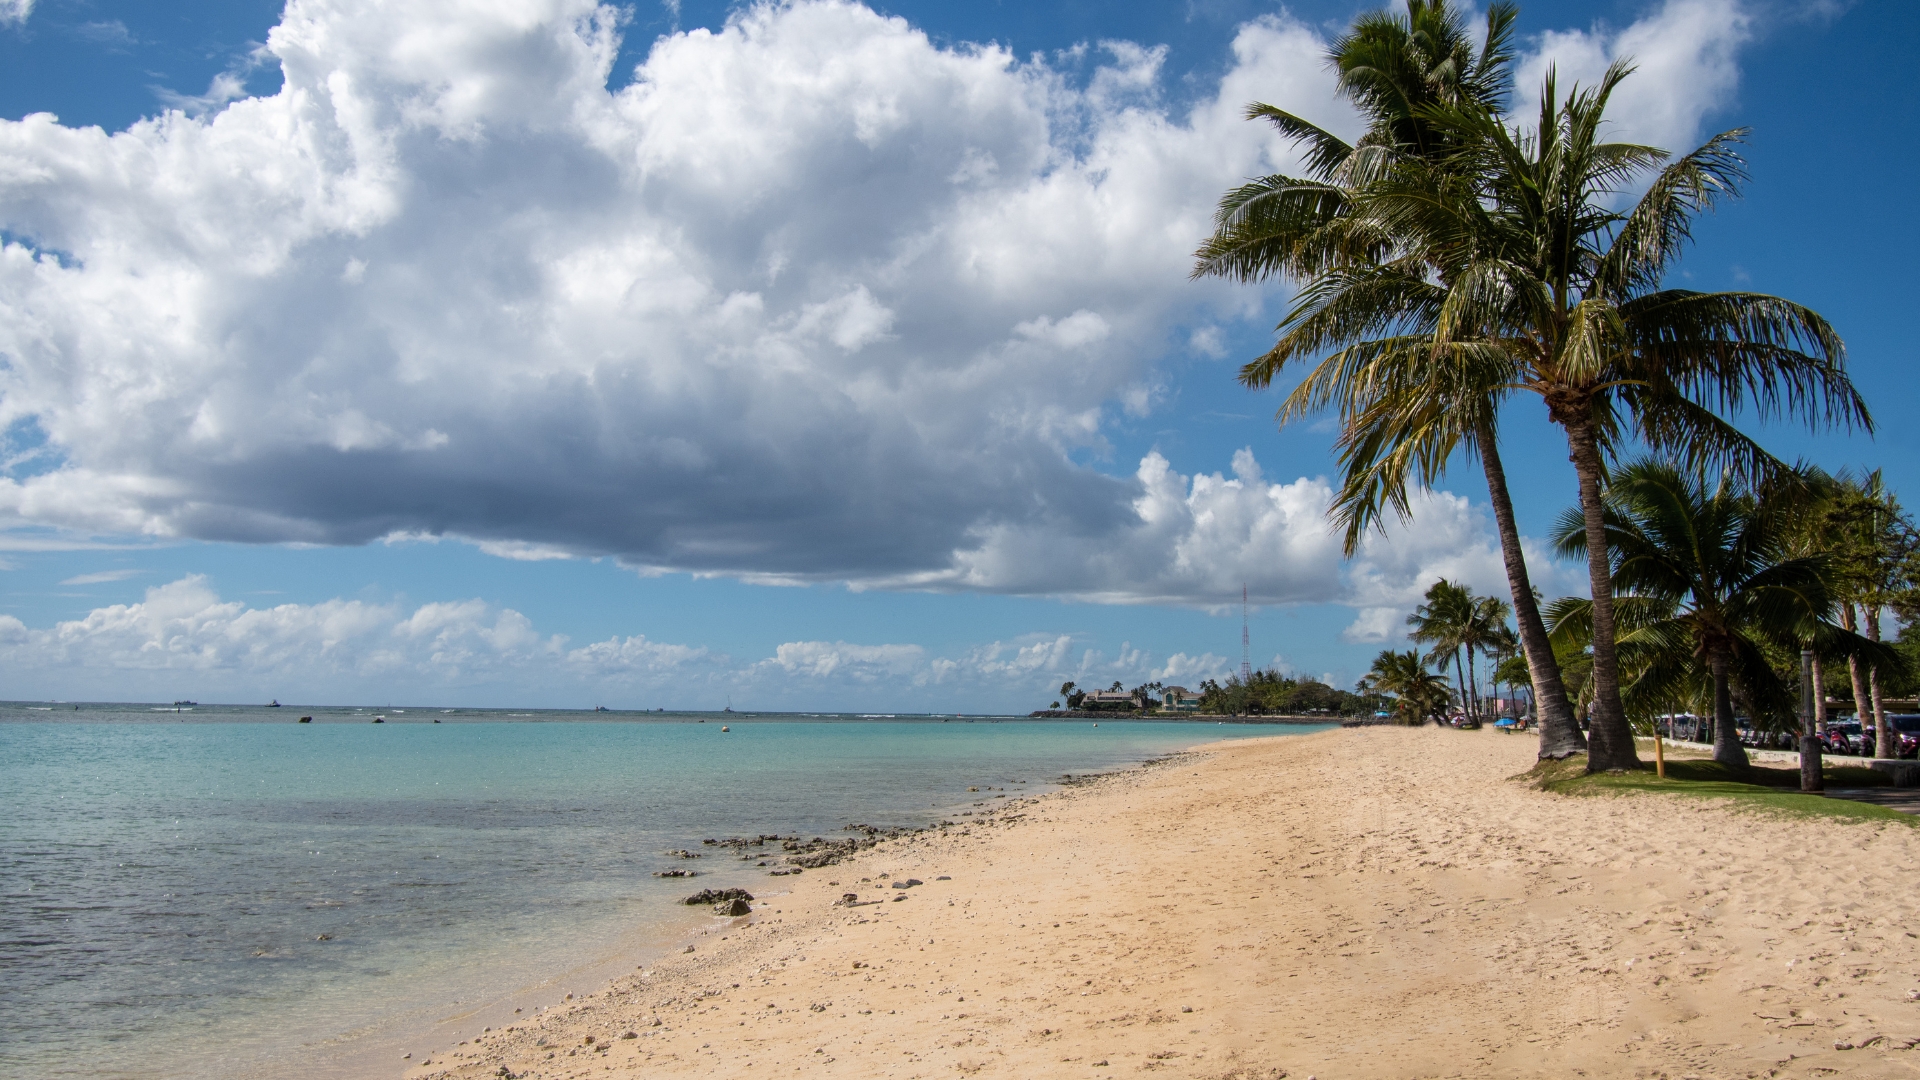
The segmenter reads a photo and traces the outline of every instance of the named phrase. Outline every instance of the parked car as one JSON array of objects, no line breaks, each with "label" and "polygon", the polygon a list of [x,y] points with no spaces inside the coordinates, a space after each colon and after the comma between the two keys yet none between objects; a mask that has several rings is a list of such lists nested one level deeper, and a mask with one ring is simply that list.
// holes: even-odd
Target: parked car
[{"label": "parked car", "polygon": [[1711,741],[1710,725],[1706,719],[1688,714],[1677,714],[1661,718],[1666,736],[1671,739],[1690,741]]},{"label": "parked car", "polygon": [[1830,720],[1827,726],[1826,742],[1827,752],[1836,754],[1851,755],[1859,754],[1863,746],[1862,731],[1859,720]]},{"label": "parked car", "polygon": [[1887,717],[1889,726],[1897,744],[1896,749],[1897,757],[1910,758],[1920,757],[1920,714],[1894,714]]}]

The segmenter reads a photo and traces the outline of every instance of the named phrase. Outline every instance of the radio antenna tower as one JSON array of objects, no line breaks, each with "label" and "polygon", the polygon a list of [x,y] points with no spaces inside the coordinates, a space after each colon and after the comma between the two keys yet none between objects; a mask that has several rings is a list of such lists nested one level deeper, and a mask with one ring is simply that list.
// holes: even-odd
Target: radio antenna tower
[{"label": "radio antenna tower", "polygon": [[1246,684],[1250,683],[1251,676],[1250,653],[1250,637],[1248,625],[1248,591],[1243,582],[1243,631],[1242,635],[1243,657],[1240,671],[1242,683]]}]

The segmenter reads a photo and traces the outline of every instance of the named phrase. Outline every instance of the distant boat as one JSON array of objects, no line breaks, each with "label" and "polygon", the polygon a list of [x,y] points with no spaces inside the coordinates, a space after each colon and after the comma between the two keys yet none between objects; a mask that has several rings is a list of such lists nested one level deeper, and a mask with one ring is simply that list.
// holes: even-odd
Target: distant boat
[{"label": "distant boat", "polygon": [[596,705],[593,710],[597,713],[602,713],[611,711],[608,707],[601,705]]},{"label": "distant boat", "polygon": [[197,702],[190,700],[180,700],[173,703],[174,707],[192,707],[197,705]]},{"label": "distant boat", "polygon": [[278,708],[283,706],[275,698],[265,707],[270,708]]}]

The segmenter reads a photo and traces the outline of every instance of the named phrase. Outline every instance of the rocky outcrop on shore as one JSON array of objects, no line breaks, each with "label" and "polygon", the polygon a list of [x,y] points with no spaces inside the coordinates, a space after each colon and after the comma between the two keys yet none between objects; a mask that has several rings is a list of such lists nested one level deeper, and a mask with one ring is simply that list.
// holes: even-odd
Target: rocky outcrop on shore
[{"label": "rocky outcrop on shore", "polygon": [[914,835],[924,829],[903,827],[880,827],[862,823],[849,823],[843,830],[861,835],[840,839],[818,837],[804,839],[797,835],[761,834],[751,837],[708,838],[702,841],[702,846],[737,852],[744,861],[758,859],[759,866],[785,864],[772,872],[780,877],[806,869],[820,869],[837,863],[884,840]]},{"label": "rocky outcrop on shore", "polygon": [[713,904],[738,900],[751,901],[755,898],[750,892],[742,888],[713,889],[709,888],[689,896],[681,901],[684,905],[695,906],[705,904]]}]

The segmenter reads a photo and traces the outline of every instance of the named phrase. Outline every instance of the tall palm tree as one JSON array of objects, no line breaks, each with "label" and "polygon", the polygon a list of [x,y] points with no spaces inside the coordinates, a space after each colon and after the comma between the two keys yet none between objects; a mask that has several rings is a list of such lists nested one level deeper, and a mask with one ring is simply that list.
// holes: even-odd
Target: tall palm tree
[{"label": "tall palm tree", "polygon": [[[1330,352],[1292,393],[1282,412],[1340,404],[1353,445],[1375,457],[1347,463],[1349,496],[1394,498],[1419,445],[1460,445],[1460,427],[1522,392],[1537,396],[1567,440],[1587,533],[1593,622],[1589,770],[1628,768],[1638,764],[1621,697],[1602,493],[1607,461],[1619,447],[1637,443],[1696,468],[1718,467],[1748,479],[1776,474],[1785,468],[1723,417],[1747,409],[1763,420],[1785,413],[1819,424],[1872,426],[1866,407],[1846,376],[1841,341],[1817,313],[1781,298],[1751,293],[1703,293],[1659,287],[1690,235],[1693,219],[1736,192],[1744,170],[1735,148],[1743,132],[1726,132],[1676,161],[1654,148],[1601,140],[1610,95],[1631,69],[1616,64],[1597,86],[1560,99],[1550,74],[1535,128],[1515,131],[1490,109],[1436,105],[1423,114],[1455,135],[1454,159],[1441,169],[1404,161],[1392,173],[1350,193],[1350,213],[1394,238],[1395,258],[1323,273],[1310,282],[1283,324],[1276,348],[1242,372],[1245,379],[1270,379],[1288,363]],[[1625,210],[1613,204],[1645,179],[1648,190]],[[1369,424],[1394,434],[1369,444]]]},{"label": "tall palm tree", "polygon": [[[1815,466],[1801,465],[1796,480],[1801,492],[1797,498],[1768,500],[1783,509],[1779,512],[1788,555],[1800,557],[1830,553],[1833,545],[1829,525],[1830,514],[1843,494],[1843,481]],[[1825,687],[1825,662],[1832,655],[1820,638],[1814,637],[1801,644],[1811,652],[1813,719],[1816,734],[1825,737],[1828,723]],[[1843,583],[1830,577],[1828,584],[1840,602],[1841,626],[1848,631],[1856,630],[1845,598]],[[1847,660],[1857,682],[1858,660],[1850,655]]]},{"label": "tall palm tree", "polygon": [[1470,588],[1440,578],[1425,594],[1425,603],[1418,605],[1405,621],[1411,629],[1408,636],[1414,642],[1431,646],[1423,662],[1442,671],[1450,658],[1454,666],[1462,712],[1471,712],[1466,675],[1460,658],[1473,634],[1472,623],[1475,611],[1475,598]]},{"label": "tall palm tree", "polygon": [[[1478,46],[1462,15],[1445,0],[1408,0],[1404,18],[1387,12],[1364,13],[1328,53],[1343,93],[1360,108],[1369,128],[1353,146],[1287,111],[1257,102],[1247,110],[1306,147],[1307,179],[1276,175],[1251,181],[1222,197],[1214,234],[1199,249],[1194,274],[1254,282],[1280,274],[1308,282],[1330,272],[1361,271],[1396,258],[1394,237],[1356,209],[1356,193],[1410,159],[1439,169],[1460,150],[1451,131],[1430,121],[1429,110],[1443,104],[1498,112],[1507,92],[1517,7],[1504,1],[1490,4]],[[1540,758],[1561,759],[1588,748],[1570,707],[1528,574],[1498,445],[1496,411],[1478,396],[1455,407],[1434,409],[1419,438],[1391,410],[1371,415],[1360,403],[1341,403],[1349,421],[1338,445],[1349,476],[1334,509],[1350,556],[1387,505],[1407,517],[1406,482],[1411,471],[1427,486],[1437,482],[1457,449],[1482,462],[1541,726]],[[1279,366],[1255,364],[1242,371],[1242,382],[1255,389],[1269,385]],[[1411,280],[1425,277],[1417,259],[1400,269]],[[1282,424],[1304,412],[1291,401],[1280,413]]]},{"label": "tall palm tree", "polygon": [[[1511,645],[1503,649],[1491,677],[1498,684],[1504,684],[1510,695],[1525,686],[1531,692],[1530,673],[1524,653],[1520,648],[1517,635],[1511,639]],[[1512,714],[1524,714],[1525,710],[1519,707],[1518,699],[1510,696]]]},{"label": "tall palm tree", "polygon": [[[1843,623],[1849,631],[1864,627],[1866,638],[1878,642],[1881,638],[1881,610],[1915,589],[1920,551],[1920,534],[1884,482],[1880,470],[1858,477],[1843,474],[1836,479],[1836,490],[1821,524],[1839,566],[1838,579]],[[1864,729],[1875,732],[1875,757],[1890,757],[1898,753],[1886,716],[1880,667],[1869,663],[1863,680],[1859,658],[1850,658],[1849,664],[1854,690],[1856,711]]]},{"label": "tall palm tree", "polygon": [[[1796,653],[1805,641],[1824,638],[1835,647],[1881,659],[1886,650],[1831,623],[1833,559],[1825,555],[1791,556],[1791,531],[1785,515],[1772,512],[1762,499],[1723,480],[1710,489],[1698,476],[1661,461],[1641,460],[1615,472],[1604,496],[1603,520],[1610,585],[1617,593],[1624,626],[1666,646],[1635,668],[1651,701],[1672,700],[1674,687],[1688,679],[1687,659],[1710,680],[1714,725],[1714,758],[1730,768],[1745,769],[1749,763],[1737,733],[1732,692],[1737,681],[1750,708],[1791,712],[1793,696],[1765,659],[1763,644]],[[1554,540],[1560,555],[1574,557],[1588,554],[1589,532],[1584,507],[1563,515]],[[1571,600],[1555,607],[1561,623],[1583,623],[1590,631],[1598,604]],[[1780,485],[1773,493],[1778,499],[1795,497],[1792,488]],[[1676,655],[1673,644],[1684,641],[1691,656]]]},{"label": "tall palm tree", "polygon": [[1469,683],[1476,706],[1476,715],[1483,715],[1485,711],[1480,705],[1477,671],[1474,661],[1476,655],[1486,655],[1496,663],[1516,646],[1517,640],[1508,622],[1512,609],[1507,603],[1494,596],[1474,597],[1473,612],[1468,622],[1463,644],[1467,654]]},{"label": "tall palm tree", "polygon": [[1418,724],[1441,715],[1449,696],[1446,679],[1441,675],[1429,672],[1416,649],[1402,652],[1383,650],[1375,659],[1368,674],[1359,682],[1363,692],[1392,694],[1396,699],[1396,713],[1403,723]]}]

